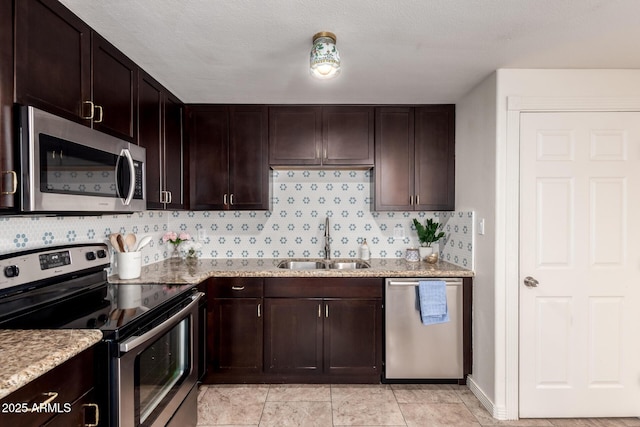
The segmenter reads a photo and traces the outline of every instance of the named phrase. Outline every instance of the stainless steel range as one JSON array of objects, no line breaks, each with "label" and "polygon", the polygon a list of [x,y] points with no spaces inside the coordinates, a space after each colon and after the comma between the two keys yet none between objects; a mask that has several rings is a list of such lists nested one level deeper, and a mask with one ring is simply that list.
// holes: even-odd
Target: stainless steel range
[{"label": "stainless steel range", "polygon": [[105,244],[82,244],[27,251],[0,256],[0,329],[18,329],[87,328],[100,329],[104,334],[96,352],[96,372],[101,373],[95,388],[100,397],[101,425],[117,427],[146,426],[196,426],[196,384],[203,371],[204,361],[201,355],[205,304],[203,294],[196,291],[193,285],[125,284],[108,284],[105,268],[110,265],[110,252]]}]

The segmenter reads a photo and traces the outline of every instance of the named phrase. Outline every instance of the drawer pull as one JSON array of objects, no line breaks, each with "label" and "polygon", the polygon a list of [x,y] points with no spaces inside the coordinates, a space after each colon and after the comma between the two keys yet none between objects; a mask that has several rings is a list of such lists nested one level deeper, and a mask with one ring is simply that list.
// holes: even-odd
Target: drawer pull
[{"label": "drawer pull", "polygon": [[318,307],[318,317],[321,318],[321,304],[319,304]]},{"label": "drawer pull", "polygon": [[86,423],[86,422],[82,425],[85,427],[94,427],[98,426],[100,417],[99,416],[99,409],[98,405],[94,403],[89,403],[91,404],[82,404],[83,408],[88,408],[86,407],[94,408],[95,412],[95,414],[94,423]]},{"label": "drawer pull", "polygon": [[[48,398],[42,402],[38,404],[38,408],[42,408],[54,401],[58,396],[58,392],[46,392],[42,393],[42,396],[47,396]],[[29,413],[34,411],[33,406],[35,406],[35,402],[29,410],[28,408]]]},{"label": "drawer pull", "polygon": [[257,315],[259,319],[261,316],[261,305],[260,302],[257,306]]},{"label": "drawer pull", "polygon": [[327,303],[325,306],[325,317],[328,318],[329,316],[329,307]]},{"label": "drawer pull", "polygon": [[232,288],[231,289],[235,291],[241,291],[245,289],[245,286],[232,286]]}]

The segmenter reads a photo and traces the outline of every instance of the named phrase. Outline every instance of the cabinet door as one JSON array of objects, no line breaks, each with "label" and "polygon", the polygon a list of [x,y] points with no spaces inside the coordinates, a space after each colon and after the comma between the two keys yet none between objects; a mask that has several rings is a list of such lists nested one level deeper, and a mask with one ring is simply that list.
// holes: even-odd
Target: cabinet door
[{"label": "cabinet door", "polygon": [[381,301],[376,299],[368,300],[344,299],[326,299],[324,303],[324,372],[333,375],[379,375],[381,371],[382,331]]},{"label": "cabinet door", "polygon": [[95,107],[93,126],[98,130],[135,143],[137,92],[136,88],[138,68],[136,64],[98,34],[93,31],[92,36],[92,48],[93,100]]},{"label": "cabinet door", "polygon": [[163,154],[164,188],[167,193],[168,200],[165,206],[170,209],[184,209],[186,204],[185,197],[185,192],[186,160],[184,155],[183,132],[183,106],[182,102],[172,95],[166,92],[164,93],[164,116]]},{"label": "cabinet door", "polygon": [[455,138],[454,134],[455,126],[455,110],[453,105],[441,105],[437,106],[415,107],[415,209],[420,210],[454,210],[455,184]]},{"label": "cabinet door", "polygon": [[211,310],[213,318],[211,323],[210,336],[211,341],[209,373],[223,373],[237,374],[258,373],[262,371],[263,347],[263,332],[262,299],[258,298],[230,298],[226,299],[214,299]]},{"label": "cabinet door", "polygon": [[374,209],[384,211],[404,211],[413,210],[414,184],[414,117],[413,108],[405,107],[378,107],[376,111],[375,160]]},{"label": "cabinet door", "polygon": [[228,153],[228,142],[229,129],[228,108],[215,106],[197,106],[189,108],[189,200],[190,208],[196,210],[201,209],[224,210],[228,201],[229,176]]},{"label": "cabinet door", "polygon": [[16,102],[35,106],[67,118],[89,125],[90,121],[81,119],[84,101],[91,100],[91,57],[91,29],[86,24],[58,2],[54,0],[21,0],[15,2],[16,23],[15,34],[15,88]]},{"label": "cabinet door", "polygon": [[327,165],[352,165],[373,166],[374,158],[374,107],[357,107],[347,106],[345,107],[323,107],[322,114],[323,134],[322,164]]},{"label": "cabinet door", "polygon": [[266,373],[317,375],[322,373],[322,299],[276,298],[265,298],[265,361],[264,365]]},{"label": "cabinet door", "polygon": [[269,165],[321,165],[322,135],[322,107],[290,106],[292,107],[269,107]]},{"label": "cabinet door", "polygon": [[138,137],[138,144],[146,149],[146,187],[147,209],[159,209],[163,208],[163,203],[161,203],[161,191],[163,190],[161,169],[163,169],[163,160],[161,156],[162,138],[161,116],[162,108],[162,99],[163,95],[161,86],[149,76],[141,71],[140,75],[138,89],[138,112],[139,116]]},{"label": "cabinet door", "polygon": [[229,157],[229,208],[236,210],[266,210],[270,209],[268,151],[268,111],[266,106],[229,106],[230,128]]},{"label": "cabinet door", "polygon": [[12,106],[13,102],[13,18],[12,0],[0,0],[0,208],[11,208],[15,206],[14,188],[17,184],[17,172],[14,165],[13,144],[12,138],[13,132]]}]

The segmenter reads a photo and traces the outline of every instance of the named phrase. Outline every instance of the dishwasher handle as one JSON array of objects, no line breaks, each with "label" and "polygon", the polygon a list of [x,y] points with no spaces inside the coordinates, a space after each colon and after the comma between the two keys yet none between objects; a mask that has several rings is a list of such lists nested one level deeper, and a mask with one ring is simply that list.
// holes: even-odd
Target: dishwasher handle
[{"label": "dishwasher handle", "polygon": [[462,286],[463,282],[462,278],[422,278],[418,279],[407,279],[403,280],[401,279],[397,280],[395,279],[386,281],[389,286],[418,286],[420,281],[444,281],[446,284],[446,286]]}]

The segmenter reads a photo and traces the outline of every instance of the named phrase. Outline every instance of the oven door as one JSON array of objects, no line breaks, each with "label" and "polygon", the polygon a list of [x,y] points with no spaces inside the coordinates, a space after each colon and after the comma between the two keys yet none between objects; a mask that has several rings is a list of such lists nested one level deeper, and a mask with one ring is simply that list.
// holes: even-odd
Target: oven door
[{"label": "oven door", "polygon": [[116,361],[116,403],[118,410],[119,427],[150,426],[165,426],[197,383],[199,358],[199,315],[198,304],[204,293],[198,293],[191,296],[190,303],[162,323],[141,335],[127,338],[119,344],[119,356]]}]

